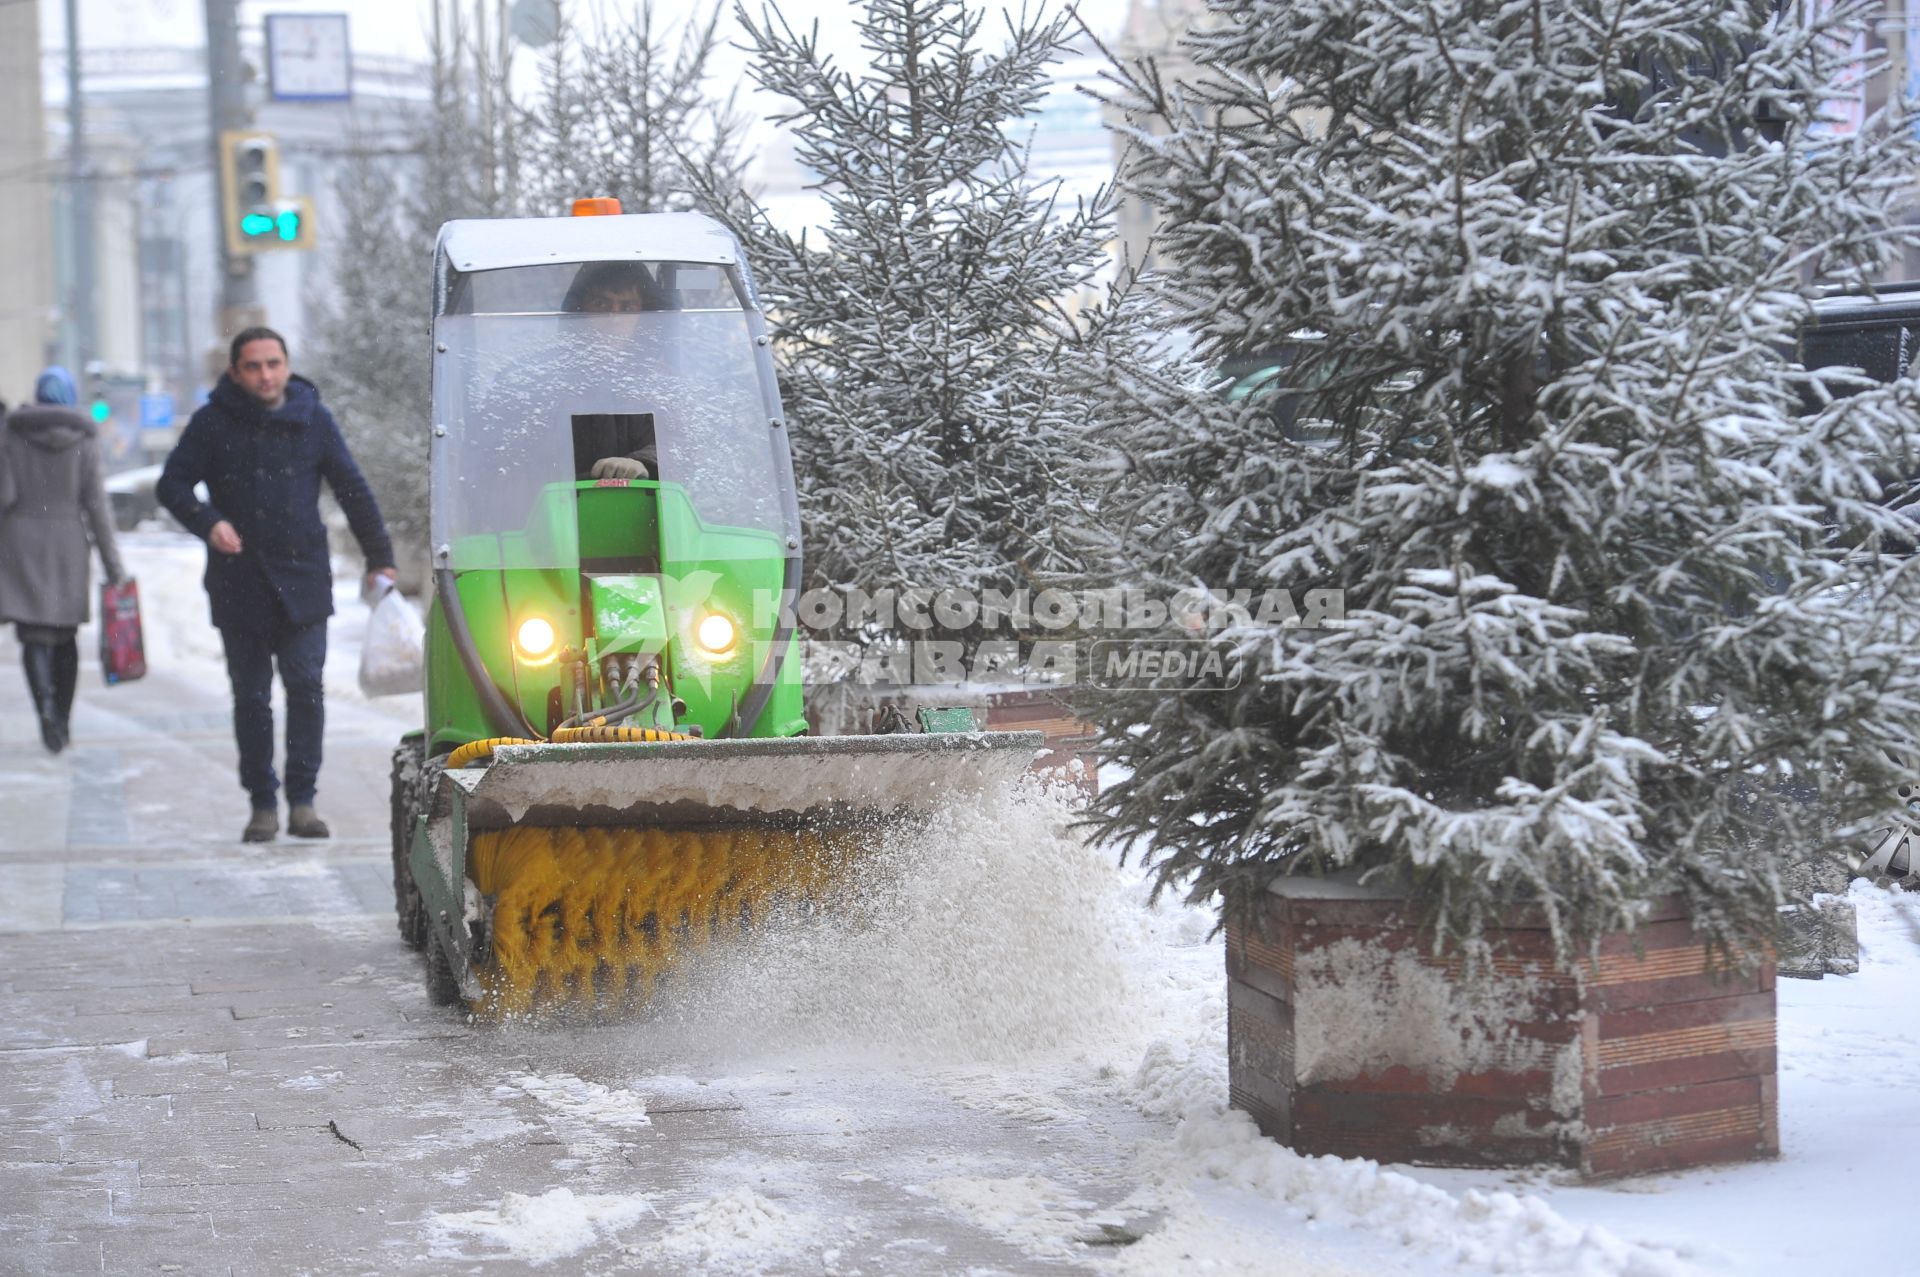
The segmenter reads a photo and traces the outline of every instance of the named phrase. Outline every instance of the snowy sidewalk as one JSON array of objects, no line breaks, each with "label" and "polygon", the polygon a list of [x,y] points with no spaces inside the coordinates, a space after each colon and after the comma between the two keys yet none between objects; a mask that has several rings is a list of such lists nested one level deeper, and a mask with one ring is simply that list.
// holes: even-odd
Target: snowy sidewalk
[{"label": "snowy sidewalk", "polygon": [[191,1272],[1096,1273],[1310,1277],[1328,1274],[1794,1274],[1825,1268],[1865,1277],[1913,1271],[1894,1223],[1920,1131],[1920,1103],[1902,1071],[1920,1042],[1920,905],[1862,890],[1862,975],[1781,985],[1783,1160],[1588,1188],[1543,1175],[1443,1172],[1294,1157],[1224,1110],[1224,969],[1205,912],[1146,901],[1140,879],[1062,831],[1066,810],[1045,802],[955,815],[911,875],[872,886],[875,920],[850,935],[829,928],[715,973],[701,1004],[626,1027],[563,1031],[474,1026],[425,1004],[418,959],[400,945],[391,922],[386,801],[387,754],[419,703],[367,704],[354,693],[351,644],[366,616],[343,579],[329,670],[331,697],[321,806],[339,836],[329,842],[243,846],[223,672],[198,585],[198,543],[142,534],[126,546],[144,587],[154,674],[110,691],[86,659],[71,752],[49,759],[35,739],[10,633],[0,642],[0,1272]]}]

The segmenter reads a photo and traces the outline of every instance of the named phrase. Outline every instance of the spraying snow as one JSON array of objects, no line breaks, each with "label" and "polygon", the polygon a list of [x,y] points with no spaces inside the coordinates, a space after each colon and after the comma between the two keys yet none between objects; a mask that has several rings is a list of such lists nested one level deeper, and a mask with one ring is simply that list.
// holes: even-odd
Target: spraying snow
[{"label": "spraying snow", "polygon": [[926,822],[894,831],[851,878],[852,898],[840,901],[832,917],[779,920],[730,953],[712,955],[661,1013],[677,1035],[724,1049],[823,1051],[939,1063],[1016,1058],[1038,1051],[1103,1042],[1131,1031],[1143,1005],[1128,944],[1137,934],[1109,855],[1092,849],[1069,828],[1075,816],[1070,791],[1027,784],[1014,791],[934,813]]}]

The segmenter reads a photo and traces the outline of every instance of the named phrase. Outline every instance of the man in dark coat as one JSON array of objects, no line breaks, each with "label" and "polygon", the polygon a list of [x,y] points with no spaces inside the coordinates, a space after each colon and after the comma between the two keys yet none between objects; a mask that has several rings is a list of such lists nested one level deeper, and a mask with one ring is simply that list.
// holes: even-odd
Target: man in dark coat
[{"label": "man in dark coat", "polygon": [[[313,383],[290,372],[284,340],[269,328],[249,328],[232,339],[229,369],[188,424],[155,485],[158,498],[186,528],[207,540],[210,549],[205,577],[212,622],[222,635],[233,693],[240,780],[254,807],[241,838],[269,842],[278,832],[277,804],[280,782],[273,766],[272,674],[276,662],[287,697],[286,787],[291,835],[326,838],[330,831],[314,810],[324,719],[322,679],[327,621],[333,610],[327,535],[319,514],[319,483],[324,479],[343,511],[367,561],[369,590],[377,576],[394,577],[391,545],[372,493]],[[211,503],[199,502],[193,490],[204,481]]]}]

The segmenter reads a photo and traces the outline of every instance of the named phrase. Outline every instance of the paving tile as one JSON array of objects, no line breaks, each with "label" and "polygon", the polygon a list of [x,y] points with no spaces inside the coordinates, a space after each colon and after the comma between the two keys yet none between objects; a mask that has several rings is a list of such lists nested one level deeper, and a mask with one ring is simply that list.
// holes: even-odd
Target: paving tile
[{"label": "paving tile", "polygon": [[221,1277],[231,1271],[231,1256],[219,1254],[215,1247],[216,1239],[206,1216],[187,1214],[120,1221],[102,1233],[100,1242],[103,1271],[109,1274],[134,1273],[177,1273],[189,1277]]},{"label": "paving tile", "polygon": [[145,985],[132,988],[112,988],[77,991],[73,1003],[75,1016],[121,1015],[131,1017],[156,1017],[174,1014],[187,1008],[193,995],[191,987],[183,982],[176,985],[163,986]]},{"label": "paving tile", "polygon": [[216,1239],[211,1249],[215,1255],[230,1256],[236,1274],[300,1274],[387,1277],[408,1267],[394,1255],[401,1226],[391,1225],[370,1209],[365,1216],[347,1208],[305,1211],[298,1228],[263,1230],[257,1212],[210,1212],[210,1223]]},{"label": "paving tile", "polygon": [[35,1189],[68,1190],[110,1190],[131,1187],[139,1182],[139,1165],[131,1160],[102,1162],[82,1161],[22,1161],[0,1160],[0,1202],[21,1201],[27,1191]]},{"label": "paving tile", "polygon": [[111,1074],[113,1096],[117,1099],[139,1096],[174,1095],[189,1091],[216,1090],[233,1085],[225,1055],[214,1053],[202,1055],[183,1054],[165,1057],[144,1057]]},{"label": "paving tile", "polygon": [[57,1162],[61,1160],[65,1152],[56,1130],[31,1127],[23,1120],[16,1120],[12,1112],[4,1106],[0,1106],[0,1165]]},{"label": "paving tile", "polygon": [[[223,1007],[184,1000],[177,1011],[165,1014],[110,1012],[86,1015],[76,1014],[59,1027],[65,1040],[61,1045],[109,1049],[118,1047],[140,1058],[154,1053],[153,1043],[188,1036],[198,1023],[209,1036],[232,1030],[232,1014]],[[217,1048],[201,1048],[198,1053],[205,1054]]]},{"label": "paving tile", "polygon": [[362,1179],[320,1178],[289,1165],[285,1177],[275,1180],[262,1177],[242,1182],[200,1182],[140,1188],[124,1206],[126,1213],[140,1216],[203,1215],[216,1209],[228,1215],[294,1211],[303,1215],[310,1210],[326,1208],[354,1208],[367,1202],[372,1186]]},{"label": "paving tile", "polygon": [[[38,969],[16,966],[9,972],[8,985],[10,992],[33,994],[59,992],[95,994],[102,990],[165,992],[178,987],[176,980],[149,975],[151,964],[127,963],[123,970],[116,970],[117,962],[105,962],[101,970],[82,964],[47,966]],[[0,961],[6,961],[6,955],[0,952]]]},{"label": "paving tile", "polygon": [[[38,1277],[65,1277],[83,1274],[101,1274],[105,1272],[101,1241],[94,1237],[76,1238],[69,1240],[42,1240],[37,1237],[8,1233],[8,1242],[15,1255],[32,1255],[32,1267],[8,1268],[4,1271],[32,1272]],[[0,1263],[12,1263],[9,1259]]]},{"label": "paving tile", "polygon": [[112,1188],[102,1185],[55,1185],[23,1183],[9,1186],[10,1191],[0,1198],[0,1236],[31,1221],[57,1221],[60,1228],[104,1225],[112,1216]]}]

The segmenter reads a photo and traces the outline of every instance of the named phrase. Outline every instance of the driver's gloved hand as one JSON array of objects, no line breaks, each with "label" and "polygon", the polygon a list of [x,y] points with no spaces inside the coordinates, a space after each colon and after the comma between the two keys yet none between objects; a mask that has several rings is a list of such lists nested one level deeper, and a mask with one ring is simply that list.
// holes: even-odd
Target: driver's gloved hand
[{"label": "driver's gloved hand", "polygon": [[638,459],[627,456],[614,456],[597,460],[591,468],[591,477],[596,480],[609,479],[634,480],[650,477],[646,464]]}]

